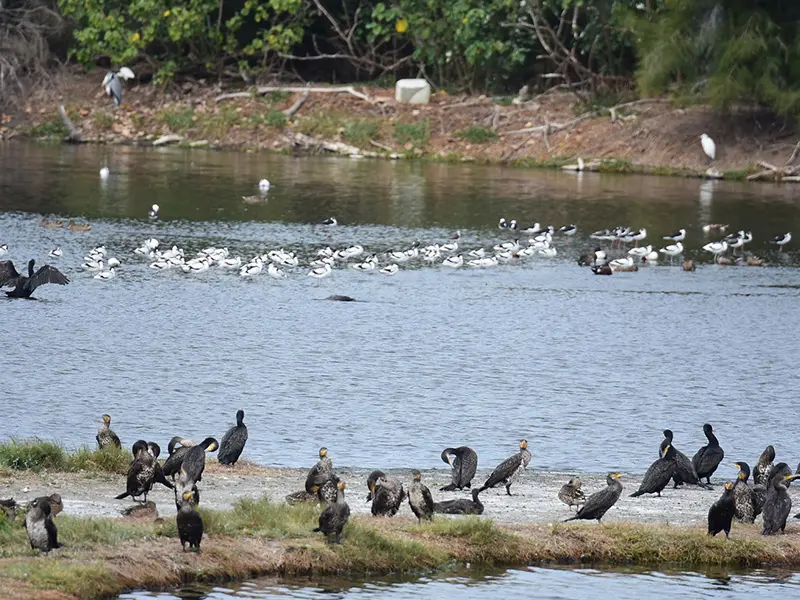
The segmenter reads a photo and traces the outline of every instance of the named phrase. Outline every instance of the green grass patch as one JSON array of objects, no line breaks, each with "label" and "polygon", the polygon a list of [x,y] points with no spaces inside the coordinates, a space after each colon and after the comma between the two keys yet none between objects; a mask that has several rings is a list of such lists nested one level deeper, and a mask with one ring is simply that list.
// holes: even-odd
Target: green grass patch
[{"label": "green grass patch", "polygon": [[456,133],[456,136],[472,143],[484,143],[495,140],[499,137],[497,133],[490,128],[481,126],[473,125],[467,129]]},{"label": "green grass patch", "polygon": [[182,133],[195,125],[195,114],[193,108],[182,106],[184,107],[175,107],[162,110],[158,115],[158,119],[163,123],[174,133]]},{"label": "green grass patch", "polygon": [[63,138],[70,133],[60,119],[53,119],[39,123],[30,127],[29,133],[32,137],[43,138]]},{"label": "green grass patch", "polygon": [[404,145],[410,143],[416,147],[421,147],[425,145],[430,138],[430,129],[428,120],[411,123],[396,123],[394,126],[394,137],[399,143]]},{"label": "green grass patch", "polygon": [[723,172],[723,177],[725,180],[738,181],[746,181],[748,175],[752,174],[754,172],[749,169],[744,169],[742,170],[729,170]]},{"label": "green grass patch", "polygon": [[113,126],[114,122],[114,118],[112,114],[107,111],[102,110],[92,112],[91,122],[92,120],[93,125],[99,129],[108,130]]},{"label": "green grass patch", "polygon": [[630,160],[624,159],[609,159],[611,160],[603,161],[598,167],[598,172],[611,173],[630,173],[634,168]]},{"label": "green grass patch", "polygon": [[126,473],[131,459],[130,451],[113,447],[100,450],[91,450],[86,447],[82,447],[73,454],[68,454],[61,445],[51,442],[43,441],[35,438],[28,440],[19,440],[13,439],[4,443],[0,443],[0,466],[13,470],[50,471],[59,471],[66,472],[81,471],[115,473],[121,474]]},{"label": "green grass patch", "polygon": [[471,517],[460,519],[438,519],[428,524],[424,524],[419,526],[423,531],[446,537],[459,539],[468,545],[472,560],[488,565],[512,564],[520,561],[521,549],[521,538],[513,534],[501,530],[490,520]]},{"label": "green grass patch", "polygon": [[261,125],[261,124],[278,129],[283,129],[287,124],[288,120],[285,114],[281,111],[270,109],[269,111],[263,114],[259,114],[253,115],[250,119],[253,124],[257,125]]},{"label": "green grass patch", "polygon": [[129,450],[112,446],[93,450],[85,446],[77,450],[74,454],[68,456],[68,464],[69,470],[76,471],[82,471],[125,474],[127,471],[131,461],[131,454]]},{"label": "green grass patch", "polygon": [[302,117],[297,122],[300,132],[306,135],[312,135],[321,137],[325,139],[331,139],[338,135],[339,131],[343,126],[343,119],[339,114],[323,111],[315,111]]},{"label": "green grass patch", "polygon": [[341,545],[331,546],[339,559],[345,562],[344,567],[348,570],[358,571],[405,572],[443,567],[450,559],[445,551],[426,545],[423,541],[412,540],[379,531],[373,527],[357,522],[351,522],[345,527]]},{"label": "green grass patch", "polygon": [[380,121],[372,119],[356,119],[347,121],[344,125],[343,137],[349,144],[365,146],[380,133]]}]

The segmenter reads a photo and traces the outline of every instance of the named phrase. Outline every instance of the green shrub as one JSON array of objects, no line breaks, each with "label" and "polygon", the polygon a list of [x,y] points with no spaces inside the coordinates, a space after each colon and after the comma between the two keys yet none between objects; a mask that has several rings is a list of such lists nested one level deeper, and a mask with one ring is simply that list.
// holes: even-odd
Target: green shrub
[{"label": "green shrub", "polygon": [[428,142],[430,135],[429,124],[426,120],[414,123],[396,123],[394,126],[394,138],[401,144],[410,143],[417,147],[422,147]]},{"label": "green shrub", "polygon": [[30,440],[20,440],[13,439],[8,442],[0,444],[0,464],[16,470],[31,470],[35,471],[46,470],[64,470],[67,465],[67,456],[64,450],[60,445],[35,438]]},{"label": "green shrub", "polygon": [[374,120],[360,119],[345,122],[344,126],[343,137],[348,143],[363,145],[368,144],[370,140],[375,138],[378,134],[380,130],[380,123]]},{"label": "green shrub", "polygon": [[457,137],[464,139],[472,143],[483,143],[497,139],[499,135],[493,130],[486,127],[473,125],[467,129],[457,133]]}]

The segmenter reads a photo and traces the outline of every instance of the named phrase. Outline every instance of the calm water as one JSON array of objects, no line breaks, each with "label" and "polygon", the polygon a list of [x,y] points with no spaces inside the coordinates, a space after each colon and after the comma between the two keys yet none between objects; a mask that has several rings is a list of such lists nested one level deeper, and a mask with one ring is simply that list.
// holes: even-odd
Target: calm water
[{"label": "calm water", "polygon": [[669,597],[714,599],[743,599],[754,600],[793,596],[800,592],[800,575],[777,572],[755,572],[748,574],[733,574],[722,571],[709,573],[612,572],[589,569],[557,569],[531,568],[526,570],[512,570],[484,576],[452,576],[420,579],[411,581],[384,579],[356,582],[337,580],[292,581],[272,578],[252,581],[229,587],[189,587],[169,593],[134,593],[121,596],[125,600],[157,599],[162,600],[221,600],[241,598],[364,599],[398,600],[456,598],[463,600],[478,600],[515,597],[554,600],[573,600],[577,598],[614,598],[618,600],[638,600],[642,598]]},{"label": "calm water", "polygon": [[[581,175],[469,166],[293,158],[220,153],[0,144],[0,237],[18,268],[29,258],[57,263],[73,280],[69,287],[44,286],[38,302],[0,301],[7,334],[3,350],[0,438],[39,436],[58,439],[69,447],[93,443],[99,415],[108,411],[124,444],[143,436],[164,444],[175,433],[197,438],[222,434],[242,407],[251,433],[245,457],[271,465],[302,466],[313,462],[319,445],[328,445],[335,464],[368,467],[442,467],[438,454],[447,445],[472,444],[486,468],[515,451],[520,436],[530,440],[534,469],[645,471],[666,427],[674,429],[678,447],[692,453],[703,443],[701,424],[712,421],[729,458],[753,462],[767,443],[775,443],[779,458],[796,464],[800,430],[783,424],[797,414],[800,376],[795,364],[800,346],[794,324],[800,311],[800,255],[792,251],[780,255],[763,240],[792,229],[800,242],[800,188],[640,177]],[[463,251],[511,238],[496,229],[499,216],[559,225],[575,221],[582,233],[569,242],[558,240],[559,256],[488,269],[452,272],[416,264],[393,277],[338,268],[326,281],[312,280],[301,267],[280,283],[263,275],[249,282],[219,268],[197,275],[155,271],[131,252],[149,235],[194,252],[213,243],[245,258],[279,247],[297,251],[304,265],[319,247],[361,243],[371,252],[444,241],[459,227]],[[693,275],[663,264],[609,277],[596,277],[573,261],[589,244],[586,232],[619,224],[649,228],[651,244],[680,227],[688,228],[687,248],[694,256],[705,241],[700,228],[711,221],[754,230],[753,251],[771,261],[770,268],[729,268],[706,264]],[[80,270],[83,255],[100,242],[124,263],[116,279],[103,284]],[[92,222],[90,233],[39,227],[41,215]],[[246,203],[262,176],[274,182],[266,202]],[[357,303],[324,302],[329,294],[347,294],[365,301]],[[614,577],[577,575],[578,580],[616,586]],[[151,203],[160,203],[162,220],[152,224],[145,216]],[[342,225],[331,229],[312,224],[335,215]],[[46,259],[54,245],[63,247],[63,259]],[[736,469],[726,460],[718,475],[732,477]],[[105,164],[113,175],[103,184],[97,174]],[[540,577],[535,573],[514,573],[507,577]]]}]

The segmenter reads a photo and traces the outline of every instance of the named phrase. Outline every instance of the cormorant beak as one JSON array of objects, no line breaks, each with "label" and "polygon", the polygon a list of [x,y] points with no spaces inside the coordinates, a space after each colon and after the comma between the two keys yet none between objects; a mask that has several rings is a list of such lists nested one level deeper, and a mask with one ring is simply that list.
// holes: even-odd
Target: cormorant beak
[{"label": "cormorant beak", "polygon": [[370,492],[372,492],[374,495],[375,483],[376,482],[369,482],[369,487],[368,485]]},{"label": "cormorant beak", "polygon": [[312,486],[313,493],[315,493],[316,494],[319,490],[319,486],[317,485],[313,485],[315,486]]},{"label": "cormorant beak", "polygon": [[184,500],[188,500],[187,501],[192,499],[192,492],[190,491],[185,491],[183,494],[183,495]]},{"label": "cormorant beak", "polygon": [[620,479],[621,477],[621,473],[618,473],[618,472],[613,475],[614,479]]},{"label": "cormorant beak", "polygon": [[211,452],[216,451],[218,447],[218,446],[215,442],[211,444],[210,444],[208,448],[208,451]]}]

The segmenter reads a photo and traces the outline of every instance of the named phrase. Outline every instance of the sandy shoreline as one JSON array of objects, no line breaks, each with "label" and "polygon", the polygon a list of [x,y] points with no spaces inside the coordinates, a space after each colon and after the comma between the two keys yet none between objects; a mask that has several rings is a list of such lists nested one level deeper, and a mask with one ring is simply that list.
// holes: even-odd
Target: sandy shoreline
[{"label": "sandy shoreline", "polygon": [[[113,497],[125,489],[125,476],[90,473],[50,473],[12,472],[7,476],[0,476],[0,497],[13,497],[18,501],[25,501],[46,493],[59,492],[64,500],[65,514],[88,517],[121,517],[120,511],[133,504],[129,499],[116,501]],[[525,523],[546,524],[561,522],[572,514],[557,498],[558,489],[575,473],[528,471],[512,489],[514,496],[508,497],[503,488],[487,490],[481,496],[485,509],[484,516],[502,524],[512,525]],[[265,494],[273,501],[282,502],[287,494],[303,489],[307,469],[269,468],[252,465],[243,465],[231,469],[210,463],[200,485],[203,507],[227,510],[240,498],[259,499]],[[715,489],[709,491],[692,485],[674,490],[668,486],[661,498],[647,496],[631,499],[628,495],[638,488],[642,476],[624,474],[622,480],[625,490],[621,499],[606,517],[607,521],[692,525],[705,523],[709,507],[720,496],[722,480],[712,480]],[[336,471],[348,484],[347,499],[354,515],[369,515],[370,505],[365,502],[367,469],[343,468]],[[443,492],[438,489],[449,482],[449,470],[438,469],[423,471],[423,480],[431,489],[436,501],[469,496],[467,492]],[[149,497],[155,502],[161,516],[172,516],[174,512],[172,491],[157,485]],[[597,474],[580,474],[586,495],[605,486],[605,476]],[[388,471],[403,481],[410,481],[410,469]],[[474,482],[483,482],[491,471],[479,470]],[[399,515],[412,516],[406,504]]]}]

